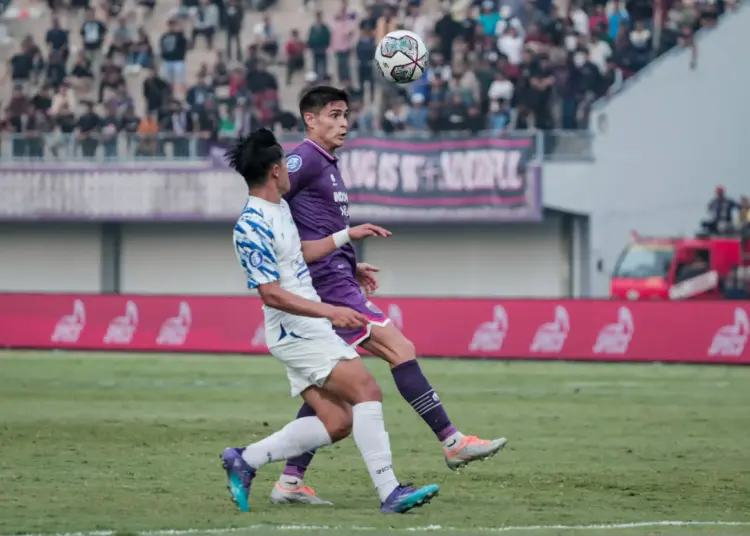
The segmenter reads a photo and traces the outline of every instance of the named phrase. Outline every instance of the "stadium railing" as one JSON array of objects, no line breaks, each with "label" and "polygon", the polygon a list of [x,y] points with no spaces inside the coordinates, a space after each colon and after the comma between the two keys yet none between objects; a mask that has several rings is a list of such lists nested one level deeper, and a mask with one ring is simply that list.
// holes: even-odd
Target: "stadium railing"
[{"label": "stadium railing", "polygon": [[[22,163],[39,161],[52,162],[93,162],[168,161],[193,162],[204,161],[210,157],[212,147],[230,142],[231,136],[211,139],[197,135],[178,137],[163,133],[153,136],[142,136],[135,134],[121,134],[114,138],[106,138],[96,135],[84,138],[77,134],[45,133],[14,134],[4,133],[0,139],[0,162]],[[593,159],[592,146],[593,134],[587,131],[516,131],[504,133],[485,131],[473,135],[480,137],[500,137],[508,139],[533,137],[536,161],[584,161]],[[350,133],[349,138],[373,138],[402,139],[407,141],[466,138],[467,132],[447,132],[437,135],[424,132],[404,132],[390,133],[357,131]],[[282,142],[300,142],[303,138],[302,133],[284,133],[279,137]]]}]

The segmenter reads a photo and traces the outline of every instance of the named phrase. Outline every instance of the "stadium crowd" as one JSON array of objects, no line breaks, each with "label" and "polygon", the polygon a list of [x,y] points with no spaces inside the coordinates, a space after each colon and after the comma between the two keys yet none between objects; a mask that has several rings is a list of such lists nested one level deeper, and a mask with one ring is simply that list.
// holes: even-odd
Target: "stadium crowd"
[{"label": "stadium crowd", "polygon": [[[149,33],[143,23],[155,7],[155,0],[139,0],[133,10],[121,0],[107,0],[100,6],[89,5],[89,0],[48,0],[52,23],[42,44],[28,35],[8,63],[12,89],[3,111],[2,130],[13,135],[12,152],[17,157],[76,154],[115,157],[123,151],[145,155],[162,155],[167,143],[176,157],[207,153],[212,143],[263,126],[289,131],[301,130],[293,98],[282,99],[282,88],[291,86],[295,97],[306,87],[331,82],[351,91],[352,128],[361,131],[432,133],[447,131],[585,129],[591,103],[618,90],[626,79],[644,68],[653,58],[678,45],[693,46],[692,35],[699,28],[713,26],[721,14],[734,5],[725,0],[575,0],[565,7],[550,0],[458,0],[436,12],[416,0],[369,3],[360,13],[342,0],[335,12],[312,11],[314,0],[304,0],[303,23],[285,38],[275,29],[271,0],[183,0],[170,12],[162,34]],[[386,33],[403,27],[424,36],[431,53],[427,76],[408,86],[387,85],[374,71],[372,59],[377,41]],[[214,51],[214,62],[203,62],[193,77],[188,66],[198,46]],[[143,77],[140,91],[132,90],[132,76]],[[252,42],[246,43],[246,26],[252,20]]]}]

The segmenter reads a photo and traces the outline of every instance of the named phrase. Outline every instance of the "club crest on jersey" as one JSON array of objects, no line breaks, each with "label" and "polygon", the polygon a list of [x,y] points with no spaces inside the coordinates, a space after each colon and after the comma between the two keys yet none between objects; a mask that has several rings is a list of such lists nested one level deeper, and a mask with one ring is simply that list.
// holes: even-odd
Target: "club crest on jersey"
[{"label": "club crest on jersey", "polygon": [[263,262],[263,258],[261,253],[259,251],[255,250],[250,253],[249,257],[249,261],[252,267],[253,267],[257,268],[261,266]]},{"label": "club crest on jersey", "polygon": [[302,158],[298,155],[291,155],[287,157],[286,162],[289,172],[292,173],[297,171],[301,168],[302,162]]}]

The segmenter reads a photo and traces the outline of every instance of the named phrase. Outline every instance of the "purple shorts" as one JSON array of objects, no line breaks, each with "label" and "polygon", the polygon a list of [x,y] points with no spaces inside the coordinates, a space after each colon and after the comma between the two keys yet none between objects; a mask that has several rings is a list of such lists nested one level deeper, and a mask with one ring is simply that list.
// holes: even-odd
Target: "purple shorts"
[{"label": "purple shorts", "polygon": [[370,322],[365,327],[356,329],[334,328],[337,334],[351,346],[356,346],[367,339],[370,335],[372,325],[384,327],[392,321],[381,310],[368,299],[356,284],[347,281],[341,283],[329,292],[321,292],[320,295],[323,302],[336,306],[348,307],[361,313],[368,318]]}]

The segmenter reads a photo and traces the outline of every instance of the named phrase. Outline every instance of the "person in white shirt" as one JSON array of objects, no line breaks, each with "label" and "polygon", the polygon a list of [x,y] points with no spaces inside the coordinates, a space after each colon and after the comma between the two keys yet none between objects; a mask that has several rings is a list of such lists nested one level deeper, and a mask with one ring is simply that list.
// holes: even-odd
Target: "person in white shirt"
[{"label": "person in white shirt", "polygon": [[511,102],[514,92],[514,84],[509,80],[506,77],[502,72],[499,71],[495,73],[495,77],[488,90],[488,100],[495,101],[503,100],[507,102]]},{"label": "person in white shirt", "polygon": [[513,65],[518,65],[521,61],[521,56],[524,42],[524,38],[519,33],[516,27],[509,25],[503,34],[498,40],[497,45],[499,51],[508,58],[509,63]]},{"label": "person in white shirt", "polygon": [[231,498],[241,511],[249,511],[249,497],[251,485],[258,469],[269,462],[285,460],[343,439],[350,431],[328,425],[317,416],[349,412],[352,416],[352,433],[380,498],[382,513],[402,513],[425,504],[438,494],[440,488],[434,484],[419,488],[400,484],[394,473],[389,438],[384,425],[381,390],[355,350],[336,334],[332,325],[350,328],[363,327],[369,320],[354,309],[323,304],[315,289],[306,263],[323,258],[352,240],[373,236],[388,236],[390,232],[370,224],[347,228],[312,243],[306,242],[304,255],[299,235],[287,203],[282,197],[290,188],[290,180],[283,149],[269,130],[259,129],[246,138],[240,138],[227,154],[230,166],[242,175],[249,188],[249,196],[234,229],[234,248],[250,289],[257,289],[264,305],[266,339],[270,352],[286,366],[293,396],[299,395],[315,410],[316,416],[297,418],[279,431],[245,448],[230,447],[224,450],[222,458]]},{"label": "person in white shirt", "polygon": [[607,66],[607,60],[612,56],[613,52],[609,43],[601,39],[598,33],[594,32],[591,36],[591,40],[588,46],[590,61],[598,67],[601,73],[605,73]]}]

